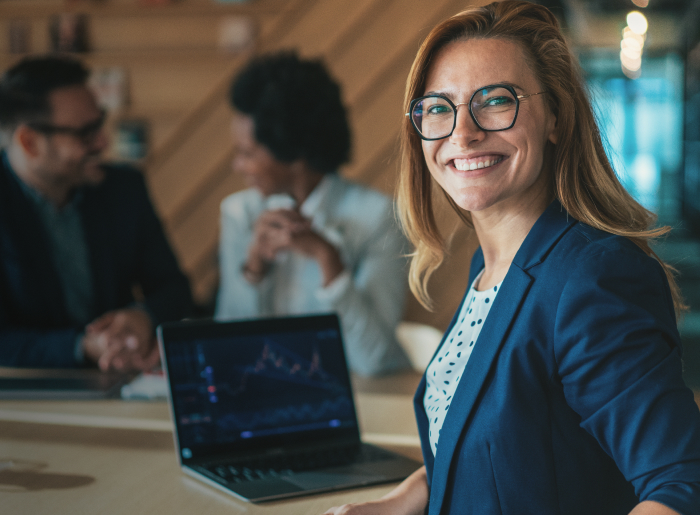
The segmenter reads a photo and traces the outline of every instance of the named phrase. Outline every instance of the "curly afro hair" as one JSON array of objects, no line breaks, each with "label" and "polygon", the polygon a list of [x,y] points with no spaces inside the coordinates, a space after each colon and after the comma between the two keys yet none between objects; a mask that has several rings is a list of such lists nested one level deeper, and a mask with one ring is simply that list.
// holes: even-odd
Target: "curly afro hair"
[{"label": "curly afro hair", "polygon": [[301,60],[293,51],[255,57],[235,78],[230,89],[230,101],[235,110],[252,117],[255,127],[255,137],[257,141],[267,147],[276,159],[287,163],[303,158],[313,170],[323,173],[330,173],[349,160],[351,143],[349,127],[338,84],[331,78],[322,62],[313,60]]}]

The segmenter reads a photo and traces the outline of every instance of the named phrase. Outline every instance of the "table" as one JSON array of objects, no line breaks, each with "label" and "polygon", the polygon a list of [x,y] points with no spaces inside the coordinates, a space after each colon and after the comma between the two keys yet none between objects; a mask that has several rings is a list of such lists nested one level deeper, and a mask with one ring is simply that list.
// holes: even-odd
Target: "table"
[{"label": "table", "polygon": [[[162,402],[103,401],[0,401],[0,504],[3,513],[24,514],[46,513],[59,514],[173,514],[206,513],[211,515],[236,513],[289,515],[323,513],[329,506],[377,498],[391,490],[395,485],[388,485],[299,498],[256,505],[235,499],[184,475],[180,469],[175,455],[167,404]],[[379,379],[353,378],[358,415],[364,439],[421,460],[412,404],[412,396],[419,379],[417,374],[408,373]]]}]

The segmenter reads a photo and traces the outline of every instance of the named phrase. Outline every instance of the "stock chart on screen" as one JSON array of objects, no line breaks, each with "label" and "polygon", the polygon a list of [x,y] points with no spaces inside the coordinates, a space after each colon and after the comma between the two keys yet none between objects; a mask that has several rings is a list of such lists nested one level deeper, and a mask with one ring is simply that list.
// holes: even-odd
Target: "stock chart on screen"
[{"label": "stock chart on screen", "polygon": [[172,347],[168,362],[168,372],[176,386],[172,393],[176,413],[179,437],[183,445],[223,443],[273,435],[333,427],[345,427],[355,424],[353,405],[339,335],[336,330],[324,330],[181,342]]}]

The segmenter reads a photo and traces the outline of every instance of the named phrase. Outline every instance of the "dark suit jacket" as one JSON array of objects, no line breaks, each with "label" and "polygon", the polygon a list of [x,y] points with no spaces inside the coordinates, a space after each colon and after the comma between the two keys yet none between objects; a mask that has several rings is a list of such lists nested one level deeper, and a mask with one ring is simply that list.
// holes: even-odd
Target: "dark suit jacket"
[{"label": "dark suit jacket", "polygon": [[[429,514],[499,514],[626,515],[639,500],[656,500],[688,515],[700,513],[700,413],[681,377],[681,349],[668,282],[660,265],[625,238],[598,231],[571,218],[555,200],[535,224],[516,255],[480,333],[442,427],[435,458],[430,450],[427,419],[423,406],[425,376],[418,389],[414,401],[430,489]],[[484,265],[483,254],[478,249],[471,263],[470,284]]]},{"label": "dark suit jacket", "polygon": [[[126,307],[134,302],[133,285],[139,284],[145,296],[145,306],[155,324],[168,320],[175,320],[187,315],[191,308],[191,296],[187,280],[180,270],[149,199],[143,178],[139,172],[127,167],[107,167],[105,180],[99,185],[86,188],[79,205],[92,270],[94,294],[93,319],[110,310]],[[84,329],[71,320],[65,308],[62,287],[50,253],[48,236],[31,202],[22,191],[18,180],[0,158],[0,366],[63,367],[77,366],[74,356],[75,341]]]}]

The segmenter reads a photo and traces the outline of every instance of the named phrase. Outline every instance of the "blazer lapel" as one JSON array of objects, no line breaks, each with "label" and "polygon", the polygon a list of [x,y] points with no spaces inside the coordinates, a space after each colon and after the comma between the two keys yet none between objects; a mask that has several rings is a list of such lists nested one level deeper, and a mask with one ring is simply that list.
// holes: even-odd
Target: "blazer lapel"
[{"label": "blazer lapel", "polygon": [[469,416],[473,409],[482,386],[499,351],[507,336],[508,331],[529,288],[532,280],[526,273],[519,269],[511,266],[487,318],[466,366],[441,430],[434,466],[430,499],[430,513],[440,513],[448,479],[451,462],[459,439],[468,422]]},{"label": "blazer lapel", "polygon": [[[424,461],[427,471],[429,486],[432,479],[432,475],[434,463],[434,456],[429,444],[429,423],[425,411],[423,400],[426,387],[426,371],[423,375],[413,399],[419,434],[422,444],[422,450]],[[478,248],[471,260],[468,285],[471,285],[477,274],[484,266],[483,254],[480,248]],[[452,319],[443,335],[442,339],[430,361],[431,362],[440,351],[448,334],[449,334],[457,320],[467,296],[468,290],[466,291]]]},{"label": "blazer lapel", "polygon": [[423,461],[427,471],[427,479],[428,485],[430,488],[432,477],[432,473],[434,465],[434,457],[429,442],[429,423],[426,414],[423,402],[426,386],[426,378],[424,373],[413,399],[415,416],[420,439]]},{"label": "blazer lapel", "polygon": [[[429,513],[434,514],[440,513],[449,477],[450,466],[459,440],[466,428],[480,392],[501,348],[506,340],[510,329],[533,281],[527,270],[543,261],[550,250],[556,243],[576,222],[562,207],[558,201],[554,201],[545,211],[535,224],[518,251],[504,280],[466,366],[441,430],[431,481]],[[479,249],[472,264],[474,270],[470,271],[470,282],[483,267],[483,258]]]},{"label": "blazer lapel", "polygon": [[57,270],[51,256],[51,250],[46,230],[30,199],[26,197],[12,171],[5,164],[5,156],[0,152],[0,216],[6,219],[7,224],[5,236],[8,256],[3,256],[6,260],[5,266],[15,271],[9,279],[14,283],[13,288],[18,296],[25,305],[23,309],[35,313],[48,324],[64,324],[67,316],[63,290]]}]

